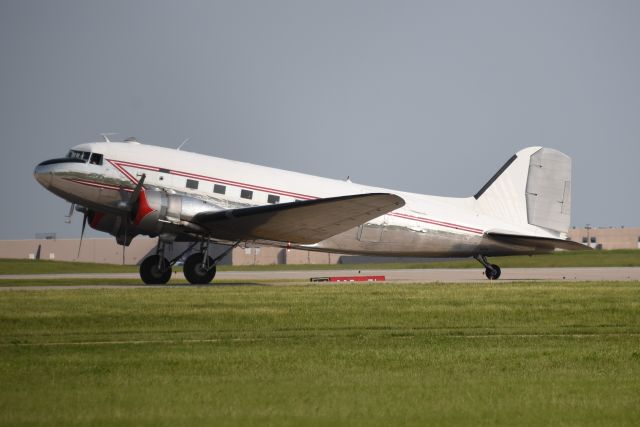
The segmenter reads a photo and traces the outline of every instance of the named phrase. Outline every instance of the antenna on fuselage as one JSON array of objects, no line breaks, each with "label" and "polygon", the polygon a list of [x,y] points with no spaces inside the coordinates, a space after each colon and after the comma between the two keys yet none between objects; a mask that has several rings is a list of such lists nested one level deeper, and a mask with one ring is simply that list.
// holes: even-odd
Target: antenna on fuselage
[{"label": "antenna on fuselage", "polygon": [[180,151],[180,150],[190,139],[191,138],[186,138],[177,148],[176,150],[179,151]]},{"label": "antenna on fuselage", "polygon": [[102,133],[100,134],[103,138],[105,143],[106,142],[111,142],[111,139],[110,141],[109,136],[115,135],[118,133],[109,132],[111,133]]}]

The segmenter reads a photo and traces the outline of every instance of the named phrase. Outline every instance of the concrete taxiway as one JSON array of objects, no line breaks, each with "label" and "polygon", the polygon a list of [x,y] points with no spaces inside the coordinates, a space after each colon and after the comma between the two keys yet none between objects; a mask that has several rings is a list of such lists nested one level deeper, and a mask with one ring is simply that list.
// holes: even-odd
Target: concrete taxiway
[{"label": "concrete taxiway", "polygon": [[[249,272],[220,272],[215,280],[304,280],[308,280],[312,277],[368,275],[373,276],[381,275],[386,277],[387,282],[419,282],[423,283],[444,282],[488,282],[482,269],[388,269],[384,270],[324,270]],[[640,266],[630,268],[515,268],[503,269],[500,281],[545,280],[560,280],[589,281],[608,280],[619,281],[640,280]]]},{"label": "concrete taxiway", "polygon": [[[288,285],[296,283],[308,283],[312,277],[375,275],[385,276],[388,283],[445,283],[468,282],[488,283],[481,269],[401,269],[355,270],[342,269],[328,270],[311,270],[247,271],[220,271],[216,277],[212,285],[231,284],[235,285],[250,284],[268,281],[267,285],[279,285],[278,281]],[[497,282],[526,281],[640,281],[640,267],[621,267],[599,268],[504,268],[501,277]],[[29,275],[0,275],[0,279],[9,280],[64,279],[123,279],[140,280],[137,273],[111,274],[97,274],[61,274]],[[99,284],[101,285],[37,286],[3,286],[0,290],[45,288],[64,289],[117,287],[132,288],[137,286]],[[182,273],[176,272],[172,279],[184,279]],[[146,286],[140,283],[140,287]]]}]

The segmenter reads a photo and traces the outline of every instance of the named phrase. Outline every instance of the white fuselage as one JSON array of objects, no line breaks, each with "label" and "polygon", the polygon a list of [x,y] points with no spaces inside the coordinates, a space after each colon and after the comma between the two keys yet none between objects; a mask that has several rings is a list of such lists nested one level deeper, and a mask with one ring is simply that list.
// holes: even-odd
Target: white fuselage
[{"label": "white fuselage", "polygon": [[[73,147],[74,151],[100,154],[99,164],[83,163],[57,163],[35,168],[36,179],[51,191],[71,202],[105,212],[118,211],[125,197],[144,173],[146,187],[203,199],[223,209],[290,202],[346,195],[383,192],[396,194],[405,200],[405,206],[360,226],[313,245],[304,245],[308,249],[332,252],[408,256],[469,256],[479,253],[490,255],[537,252],[529,249],[497,243],[486,238],[484,234],[488,230],[502,230],[544,237],[559,238],[560,233],[530,225],[516,224],[490,214],[474,197],[456,198],[431,196],[366,186],[346,181],[325,178],[177,150],[135,143],[100,142],[83,144]],[[284,246],[287,242],[266,242]]]}]

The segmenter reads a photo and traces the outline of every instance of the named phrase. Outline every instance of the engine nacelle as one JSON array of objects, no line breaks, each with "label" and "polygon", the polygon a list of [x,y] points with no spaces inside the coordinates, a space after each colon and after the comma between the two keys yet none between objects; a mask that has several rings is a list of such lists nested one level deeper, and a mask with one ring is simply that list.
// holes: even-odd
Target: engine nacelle
[{"label": "engine nacelle", "polygon": [[163,191],[151,190],[140,192],[139,198],[133,211],[132,221],[136,229],[145,234],[156,235],[163,233],[174,233],[181,228],[185,228],[189,231],[199,231],[199,228],[194,224],[190,222],[197,214],[205,212],[213,212],[223,210],[214,204],[204,200],[188,196],[173,194],[169,194]]},{"label": "engine nacelle", "polygon": [[134,237],[141,234],[155,237],[163,233],[175,236],[183,232],[203,232],[198,226],[190,222],[198,213],[221,211],[219,207],[209,202],[192,197],[173,194],[168,194],[163,191],[147,190],[141,192],[137,201],[130,214],[121,215],[90,210],[87,212],[89,225],[94,229],[108,233],[116,237],[118,243],[128,246]]},{"label": "engine nacelle", "polygon": [[[118,244],[128,246],[133,238],[141,232],[133,225],[127,216],[111,214],[92,210],[88,210],[87,217],[90,227],[96,230],[108,233],[116,237]],[[125,228],[125,221],[127,222]]]}]

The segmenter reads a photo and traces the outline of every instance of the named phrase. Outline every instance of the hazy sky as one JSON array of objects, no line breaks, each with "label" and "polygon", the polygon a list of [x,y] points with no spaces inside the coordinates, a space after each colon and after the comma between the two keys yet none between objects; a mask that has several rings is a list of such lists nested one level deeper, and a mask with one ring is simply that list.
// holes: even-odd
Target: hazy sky
[{"label": "hazy sky", "polygon": [[31,175],[37,162],[64,154],[71,145],[99,139],[100,132],[117,132],[121,138],[136,136],[141,142],[176,148],[188,136],[186,150],[336,178],[350,177],[356,182],[428,194],[472,196],[511,155],[525,146],[542,145],[558,149],[573,157],[573,225],[640,226],[640,1],[348,1],[75,1],[0,1],[0,6],[0,139],[2,146],[0,177],[0,238],[32,238],[35,232],[55,232],[60,236],[79,236],[79,214],[71,226],[63,222],[68,205],[38,185]]}]

